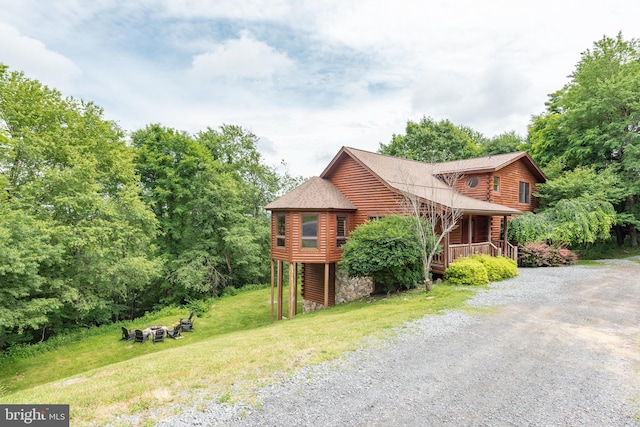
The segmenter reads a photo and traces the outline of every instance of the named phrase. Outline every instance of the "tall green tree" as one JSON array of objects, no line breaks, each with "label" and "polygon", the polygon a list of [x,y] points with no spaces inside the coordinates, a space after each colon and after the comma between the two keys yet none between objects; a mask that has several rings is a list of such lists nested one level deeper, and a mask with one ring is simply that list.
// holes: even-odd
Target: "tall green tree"
[{"label": "tall green tree", "polygon": [[429,117],[424,117],[418,122],[408,121],[406,127],[404,135],[393,134],[390,144],[380,144],[379,153],[430,163],[449,161],[475,157],[480,155],[483,137],[469,128],[456,126],[448,120],[436,121]]},{"label": "tall green tree", "polygon": [[618,182],[624,193],[622,201],[615,206],[618,220],[615,229],[620,243],[626,234],[630,235],[633,247],[638,245],[637,230],[640,225],[640,209],[637,204],[640,194],[640,162],[637,154],[640,144],[640,42],[634,39],[626,40],[619,34],[615,38],[604,37],[583,53],[568,83],[561,89],[550,95],[546,111],[533,119],[529,133],[532,155],[543,167],[554,161],[566,170],[572,170],[578,167],[593,166],[597,172],[610,169],[616,173]]},{"label": "tall green tree", "polygon": [[528,150],[528,145],[524,139],[514,131],[510,131],[508,132],[504,132],[485,141],[482,146],[482,155],[486,156],[510,153]]},{"label": "tall green tree", "polygon": [[[0,273],[0,285],[11,298],[1,298],[0,306],[13,311],[32,305],[33,300],[45,304],[27,325],[32,329],[39,329],[42,337],[76,325],[97,324],[119,319],[126,314],[131,293],[146,286],[156,267],[152,244],[157,225],[154,215],[140,197],[137,177],[134,170],[132,149],[125,144],[122,132],[116,124],[104,119],[102,110],[93,103],[62,97],[61,93],[0,65],[0,184],[3,188],[0,198],[3,214],[7,245],[17,249],[0,262],[0,271],[13,271],[11,281]],[[8,266],[16,256],[30,260],[22,274],[15,265]],[[32,243],[26,253],[21,239]],[[41,230],[38,237],[28,230]],[[17,318],[29,317],[15,312]]]},{"label": "tall green tree", "polygon": [[158,244],[165,260],[165,271],[157,289],[159,293],[153,297],[163,303],[183,303],[204,297],[218,295],[225,287],[266,282],[269,274],[269,218],[263,206],[270,201],[280,185],[279,176],[270,168],[264,165],[256,146],[257,137],[237,126],[222,126],[220,131],[209,128],[205,131],[194,135],[153,124],[132,134],[132,141],[135,148],[137,168],[143,184],[146,199],[153,207],[162,231]]}]

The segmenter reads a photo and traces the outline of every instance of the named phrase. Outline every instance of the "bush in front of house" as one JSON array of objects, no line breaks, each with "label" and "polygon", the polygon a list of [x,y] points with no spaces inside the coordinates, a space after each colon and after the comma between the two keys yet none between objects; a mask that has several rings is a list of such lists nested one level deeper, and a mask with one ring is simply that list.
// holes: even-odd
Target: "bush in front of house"
[{"label": "bush in front of house", "polygon": [[499,281],[514,277],[518,275],[517,264],[514,260],[502,256],[496,257],[483,254],[481,255],[473,255],[471,258],[476,260],[482,263],[486,269],[488,274],[488,278],[490,282]]},{"label": "bush in front of house", "polygon": [[467,257],[463,258],[460,258],[451,263],[445,271],[445,278],[448,284],[462,286],[477,286],[484,285],[489,283],[489,279],[487,270],[483,263],[472,257]]},{"label": "bush in front of house", "polygon": [[385,290],[389,292],[397,290],[414,288],[423,281],[424,277],[421,256],[421,249],[416,236],[414,218],[397,215],[389,215],[383,218],[365,223],[357,227],[343,246],[342,259],[339,264],[349,277],[372,277],[376,283],[385,284]]},{"label": "bush in front of house", "polygon": [[519,249],[519,265],[523,267],[542,267],[568,265],[576,264],[577,259],[577,255],[572,251],[566,248],[551,246],[545,243],[538,243],[528,243]]}]

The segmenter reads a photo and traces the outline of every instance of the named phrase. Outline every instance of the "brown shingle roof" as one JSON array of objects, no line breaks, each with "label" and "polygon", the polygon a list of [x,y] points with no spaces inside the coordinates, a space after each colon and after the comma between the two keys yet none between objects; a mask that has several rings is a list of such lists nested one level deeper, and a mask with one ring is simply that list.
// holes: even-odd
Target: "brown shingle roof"
[{"label": "brown shingle roof", "polygon": [[439,172],[435,170],[436,165],[384,155],[348,147],[344,147],[322,173],[320,177],[330,176],[332,170],[342,155],[349,155],[389,186],[399,191],[415,195],[425,200],[433,202],[446,207],[462,209],[466,213],[502,215],[510,215],[521,214],[521,211],[501,205],[480,200],[460,194],[435,176]]},{"label": "brown shingle roof", "polygon": [[317,177],[313,177],[286,194],[265,206],[266,210],[289,209],[319,209],[326,210],[330,209],[345,210],[357,210],[356,206],[328,180]]},{"label": "brown shingle roof", "polygon": [[365,168],[382,182],[393,190],[412,194],[426,201],[430,201],[449,208],[458,208],[469,214],[504,215],[514,215],[523,213],[516,209],[462,195],[439,179],[438,175],[460,172],[496,171],[522,158],[529,163],[532,170],[540,179],[545,180],[544,175],[527,153],[523,152],[506,154],[435,164],[426,163],[370,152],[349,147],[343,147],[319,177],[313,177],[283,196],[266,206],[266,210],[287,209],[307,210],[318,209],[356,210],[357,208],[328,179],[343,157],[348,155]]},{"label": "brown shingle roof", "polygon": [[434,164],[434,169],[435,173],[440,174],[461,172],[466,173],[473,172],[496,171],[520,159],[524,161],[537,178],[544,181],[546,178],[542,170],[538,167],[530,156],[525,152],[512,153],[502,154],[470,159],[459,160]]}]

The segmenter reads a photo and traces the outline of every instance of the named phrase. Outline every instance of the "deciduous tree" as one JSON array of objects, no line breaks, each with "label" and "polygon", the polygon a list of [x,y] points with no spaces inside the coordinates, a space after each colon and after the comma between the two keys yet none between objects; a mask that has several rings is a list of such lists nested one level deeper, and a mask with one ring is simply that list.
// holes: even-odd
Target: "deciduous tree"
[{"label": "deciduous tree", "polygon": [[640,42],[634,39],[626,40],[619,34],[615,38],[604,37],[583,53],[568,83],[561,89],[550,95],[546,112],[534,118],[529,135],[533,156],[544,167],[554,159],[562,164],[566,171],[580,167],[594,167],[596,172],[609,169],[615,172],[619,186],[624,190],[623,200],[615,206],[618,216],[617,232],[619,236],[629,233],[632,245],[637,246],[637,229],[640,225],[640,210],[637,205],[640,194],[640,162],[637,153],[640,146]]}]

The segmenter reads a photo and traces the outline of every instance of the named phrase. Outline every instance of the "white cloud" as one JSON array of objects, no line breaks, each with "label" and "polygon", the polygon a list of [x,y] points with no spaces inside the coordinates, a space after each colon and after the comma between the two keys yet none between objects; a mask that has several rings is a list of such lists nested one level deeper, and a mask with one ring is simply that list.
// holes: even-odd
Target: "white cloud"
[{"label": "white cloud", "polygon": [[389,142],[393,133],[403,133],[407,120],[419,120],[424,114],[472,127],[490,136],[513,129],[524,135],[531,115],[542,112],[548,94],[563,87],[583,51],[604,35],[613,36],[622,29],[625,38],[638,37],[637,21],[640,5],[626,0],[608,0],[606,7],[594,0],[496,0],[491,2],[434,0],[322,0],[216,0],[104,0],[5,1],[0,16],[0,60],[68,94],[97,102],[109,117],[121,122],[126,130],[135,130],[153,121],[192,133],[225,123],[241,125],[260,137],[260,148],[271,165],[284,159],[295,174],[318,174],[343,144],[376,151],[380,142]]},{"label": "white cloud", "polygon": [[248,31],[242,31],[239,39],[231,39],[216,45],[207,52],[194,57],[191,70],[193,75],[205,79],[220,77],[235,79],[268,79],[277,74],[289,72],[294,67],[294,62],[285,54],[278,51],[264,42],[254,39]]},{"label": "white cloud", "polygon": [[76,66],[72,60],[59,53],[49,50],[43,42],[21,34],[13,27],[0,23],[0,61],[9,66],[11,70],[23,71],[31,78],[35,78],[48,85],[64,92],[72,92],[76,81],[82,76],[82,71]]}]

